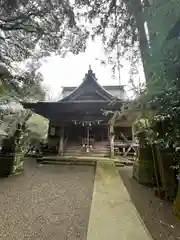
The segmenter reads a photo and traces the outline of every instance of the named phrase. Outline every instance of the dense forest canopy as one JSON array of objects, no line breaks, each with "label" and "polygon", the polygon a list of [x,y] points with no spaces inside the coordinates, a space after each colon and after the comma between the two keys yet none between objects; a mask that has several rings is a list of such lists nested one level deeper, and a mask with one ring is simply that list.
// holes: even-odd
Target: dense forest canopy
[{"label": "dense forest canopy", "polygon": [[[2,82],[2,92],[6,91],[6,94],[11,92],[11,95],[22,96],[22,98],[39,94],[43,96],[43,92],[41,88],[42,76],[37,75],[37,70],[40,66],[40,62],[39,59],[48,56],[53,52],[63,55],[66,51],[70,51],[75,54],[85,49],[85,44],[88,33],[85,28],[80,28],[76,23],[74,12],[69,2],[59,1],[51,1],[47,0],[43,1],[35,0],[36,1],[31,0],[27,1],[23,0],[15,1],[1,1],[0,4],[1,8],[0,29],[0,40],[1,44],[0,61],[8,70],[8,74],[4,74],[1,78]],[[19,67],[21,62],[25,62],[27,66],[20,70]],[[30,86],[32,91],[28,91]]]},{"label": "dense forest canopy", "polygon": [[[12,67],[12,62],[17,61],[23,61],[29,58],[33,60],[37,63],[38,59],[44,56],[48,56],[52,51],[63,56],[65,52],[70,51],[76,54],[80,51],[85,51],[87,37],[101,35],[106,51],[110,54],[117,45],[121,47],[117,51],[118,58],[133,49],[133,53],[139,58],[138,51],[138,30],[131,2],[126,0],[120,1],[102,1],[59,1],[55,0],[33,1],[1,1],[2,19],[1,17],[0,22],[2,49],[1,58],[3,62]],[[84,20],[89,22],[91,26],[91,31],[81,24]],[[109,57],[109,63],[116,63],[116,59]],[[95,25],[93,20],[97,20]],[[138,8],[142,8],[140,4]],[[137,9],[137,11],[141,11],[141,9]],[[7,50],[11,48],[11,51]],[[139,3],[140,1],[135,0]]]}]

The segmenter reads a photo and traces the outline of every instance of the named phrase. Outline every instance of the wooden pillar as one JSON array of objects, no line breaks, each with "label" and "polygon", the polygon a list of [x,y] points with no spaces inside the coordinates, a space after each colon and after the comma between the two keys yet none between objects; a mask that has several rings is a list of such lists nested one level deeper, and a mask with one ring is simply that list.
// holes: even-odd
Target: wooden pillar
[{"label": "wooden pillar", "polygon": [[115,136],[114,131],[114,124],[110,122],[109,129],[110,144],[110,157],[113,158],[114,156],[114,140]]},{"label": "wooden pillar", "polygon": [[108,140],[110,143],[110,122],[108,125]]},{"label": "wooden pillar", "polygon": [[89,124],[87,127],[87,140],[86,144],[87,142],[86,152],[89,152],[89,144],[90,146],[89,137],[90,137],[89,132]]},{"label": "wooden pillar", "polygon": [[131,127],[132,129],[132,139],[134,143],[135,140],[135,129],[134,124],[133,122]]},{"label": "wooden pillar", "polygon": [[63,155],[64,149],[64,127],[62,127],[60,131],[60,136],[59,149],[59,155]]}]

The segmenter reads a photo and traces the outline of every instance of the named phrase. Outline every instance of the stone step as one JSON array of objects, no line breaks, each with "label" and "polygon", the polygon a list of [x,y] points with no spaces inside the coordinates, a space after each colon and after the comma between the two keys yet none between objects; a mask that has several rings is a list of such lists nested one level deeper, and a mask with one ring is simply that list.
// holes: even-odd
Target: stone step
[{"label": "stone step", "polygon": [[[106,157],[102,157],[96,158],[98,157],[87,156],[81,157],[83,156],[78,157],[70,156],[51,156],[47,157],[47,156],[40,159],[42,160],[38,162],[41,164],[52,164],[69,165],[86,165],[95,166],[97,162],[106,162],[113,161]],[[124,167],[124,164],[120,163],[117,159],[113,160],[117,167]]]},{"label": "stone step", "polygon": [[[68,147],[70,148],[65,148],[65,150],[80,150],[80,151],[84,149],[79,147],[78,148],[72,147],[73,148]],[[109,150],[109,148],[105,147],[103,148],[91,148],[94,150]]]},{"label": "stone step", "polygon": [[65,149],[81,149],[83,147],[79,146],[66,146]]},{"label": "stone step", "polygon": [[[45,160],[41,163],[45,164],[64,165],[81,165],[96,166],[97,161],[93,160],[95,161],[91,160],[90,161],[84,160],[75,160],[77,161],[71,160],[66,161],[68,160]],[[115,165],[118,167],[124,167],[125,165],[121,163],[115,162]]]},{"label": "stone step", "polygon": [[[96,149],[103,148],[109,148],[109,146],[95,146],[97,145],[93,146],[94,150],[96,147]],[[79,146],[66,146],[66,150],[68,148],[74,148],[72,149],[76,148],[74,149],[78,148],[82,148],[82,146],[81,146],[77,145]]]},{"label": "stone step", "polygon": [[76,156],[74,157],[78,156],[76,157],[81,156],[83,156],[81,157],[86,156],[101,157],[108,156],[108,153],[93,153],[95,154],[91,153],[83,153],[85,154],[79,153],[64,153],[64,156]]},{"label": "stone step", "polygon": [[[87,153],[78,149],[77,150],[73,149],[67,149],[63,152],[67,153],[68,152],[76,153],[76,152],[81,153],[84,154],[82,153]],[[104,153],[109,152],[109,149],[102,149],[100,150],[94,150],[89,152],[94,153],[99,153],[103,152]]]},{"label": "stone step", "polygon": [[[108,144],[93,144],[94,147],[97,147],[95,146],[99,147],[110,146],[110,144],[106,143]],[[70,147],[68,146],[72,147],[75,146],[75,147],[79,146],[80,147],[83,145],[81,144],[68,144],[65,146]]]},{"label": "stone step", "polygon": [[96,161],[92,161],[91,159],[90,161],[84,160],[86,161],[80,160],[45,160],[44,159],[43,164],[51,164],[66,165],[83,165],[94,166],[96,165]]},{"label": "stone step", "polygon": [[[65,151],[71,150],[70,151],[76,150],[77,152],[77,150],[80,151],[84,151],[84,149],[82,148],[65,148]],[[89,148],[93,151],[97,151],[106,150],[106,151],[110,149],[108,148]]]},{"label": "stone step", "polygon": [[[83,149],[65,149],[64,152],[81,152],[82,153],[86,151]],[[109,152],[109,149],[91,149],[90,152]]]},{"label": "stone step", "polygon": [[65,149],[64,154],[66,156],[90,156],[101,157],[108,156],[110,151],[109,144],[108,142],[99,142],[94,144],[93,149],[92,151],[88,153],[86,152],[82,149],[82,145],[76,143],[72,143],[68,144],[67,145]]}]

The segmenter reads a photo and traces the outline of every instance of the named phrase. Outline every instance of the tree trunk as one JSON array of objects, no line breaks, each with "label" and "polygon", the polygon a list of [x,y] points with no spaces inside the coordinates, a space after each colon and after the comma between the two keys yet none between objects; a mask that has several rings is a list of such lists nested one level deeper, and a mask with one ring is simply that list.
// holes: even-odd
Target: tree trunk
[{"label": "tree trunk", "polygon": [[173,207],[173,211],[174,215],[178,217],[180,220],[180,179],[178,182],[178,189],[176,199],[174,200]]},{"label": "tree trunk", "polygon": [[141,0],[131,0],[126,2],[128,2],[128,4],[127,5],[130,12],[134,17],[135,18],[138,31],[139,45],[143,67],[146,81],[148,83],[150,75],[149,67],[148,66],[149,50],[148,41],[145,30],[144,23],[145,25],[145,20],[143,17],[143,10],[141,2]]}]

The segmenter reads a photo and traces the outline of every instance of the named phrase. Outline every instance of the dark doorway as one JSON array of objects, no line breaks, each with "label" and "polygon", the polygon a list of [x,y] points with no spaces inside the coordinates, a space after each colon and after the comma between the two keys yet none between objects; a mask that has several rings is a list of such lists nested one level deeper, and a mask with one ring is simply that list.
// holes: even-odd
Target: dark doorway
[{"label": "dark doorway", "polygon": [[65,136],[68,137],[68,141],[80,141],[84,138],[87,138],[88,134],[87,132],[89,126],[89,138],[91,138],[95,140],[96,141],[104,141],[108,140],[108,130],[107,126],[99,125],[94,125],[90,126],[84,125],[84,126],[79,124],[79,125],[72,124],[65,127]]},{"label": "dark doorway", "polygon": [[108,130],[107,126],[99,125],[92,125],[94,126],[90,127],[90,138],[94,138],[95,141],[104,141],[108,140]]},{"label": "dark doorway", "polygon": [[81,141],[82,138],[85,138],[87,134],[86,127],[84,127],[81,125],[70,124],[72,125],[68,125],[65,129],[65,134],[67,138],[68,136],[68,141]]}]

